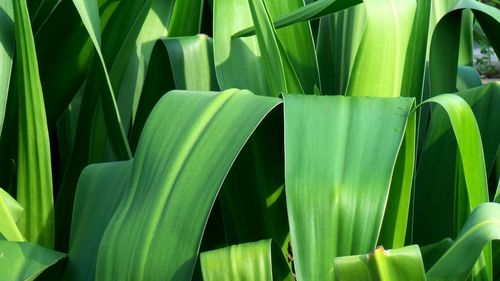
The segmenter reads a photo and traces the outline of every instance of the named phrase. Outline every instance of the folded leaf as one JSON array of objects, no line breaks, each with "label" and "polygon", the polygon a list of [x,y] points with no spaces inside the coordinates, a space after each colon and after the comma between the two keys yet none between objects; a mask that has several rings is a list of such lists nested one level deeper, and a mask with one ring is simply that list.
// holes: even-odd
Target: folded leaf
[{"label": "folded leaf", "polygon": [[203,274],[203,279],[207,281],[216,281],[259,280],[277,280],[293,280],[291,274],[290,270],[285,262],[280,250],[271,240],[264,240],[260,241],[237,245],[202,253],[200,258]]},{"label": "folded leaf", "polygon": [[33,280],[45,270],[66,256],[65,254],[58,252],[27,242],[15,242],[0,240],[0,250],[1,254],[0,270],[3,280],[22,281],[29,281]]},{"label": "folded leaf", "polygon": [[334,267],[339,281],[374,281],[378,280],[389,281],[409,280],[416,281],[426,281],[424,268],[419,248],[416,244],[402,248],[389,250],[385,250],[383,247],[379,247],[368,254],[355,256],[337,257],[334,260]]}]

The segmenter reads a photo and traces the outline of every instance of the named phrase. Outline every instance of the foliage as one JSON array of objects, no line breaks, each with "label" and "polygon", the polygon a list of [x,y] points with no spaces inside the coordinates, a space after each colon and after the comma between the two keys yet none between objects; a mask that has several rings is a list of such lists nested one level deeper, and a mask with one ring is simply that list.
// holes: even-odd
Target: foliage
[{"label": "foliage", "polygon": [[500,11],[496,0],[486,4],[472,0],[287,0],[143,0],[0,0],[0,179],[0,261],[1,278],[9,280],[244,280],[492,280],[500,277],[500,221],[500,130],[500,82],[483,85],[472,59],[473,22],[477,24],[492,47],[486,51],[499,54]]}]

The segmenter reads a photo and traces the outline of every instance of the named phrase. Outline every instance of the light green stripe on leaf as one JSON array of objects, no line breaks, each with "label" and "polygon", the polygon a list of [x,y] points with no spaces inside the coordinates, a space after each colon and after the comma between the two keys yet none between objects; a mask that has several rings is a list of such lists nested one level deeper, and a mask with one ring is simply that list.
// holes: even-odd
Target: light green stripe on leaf
[{"label": "light green stripe on leaf", "polygon": [[382,1],[374,0],[365,0],[364,2],[366,9],[366,27],[356,57],[349,82],[347,88],[346,95],[353,96],[368,96],[391,97],[405,96],[400,94],[404,70],[405,58],[415,16],[416,4],[415,0],[386,0]]},{"label": "light green stripe on leaf", "polygon": [[13,1],[16,31],[16,58],[17,64],[19,101],[18,106],[19,113],[17,180],[17,199],[24,208],[24,212],[18,224],[21,231],[27,240],[52,249],[54,243],[54,215],[50,150],[49,138],[42,91],[40,82],[34,41],[27,8],[25,0]]}]

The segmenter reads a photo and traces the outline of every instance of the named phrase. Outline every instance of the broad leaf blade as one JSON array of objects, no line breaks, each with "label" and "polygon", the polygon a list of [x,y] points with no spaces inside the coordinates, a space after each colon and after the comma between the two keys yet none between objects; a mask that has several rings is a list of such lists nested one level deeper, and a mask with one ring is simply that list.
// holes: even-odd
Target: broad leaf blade
[{"label": "broad leaf blade", "polygon": [[27,7],[25,0],[13,1],[14,12],[16,24],[16,47],[19,99],[19,129],[18,152],[17,189],[17,199],[25,210],[18,224],[21,231],[28,241],[34,242],[51,249],[54,244],[54,211],[53,202],[50,146],[42,90],[40,82],[34,42]]},{"label": "broad leaf blade", "polygon": [[[256,126],[269,111],[279,103],[279,99],[259,97],[245,91],[239,91],[232,89],[219,94],[202,92],[169,92],[155,107],[145,127],[135,155],[133,166],[125,193],[103,236],[99,250],[96,274],[97,280],[119,279],[121,280],[190,278],[192,273],[203,231],[210,210],[225,176],[237,154]],[[207,170],[201,167],[212,167]],[[178,222],[183,222],[180,228]],[[168,124],[164,120],[170,120]]]},{"label": "broad leaf blade", "polygon": [[327,97],[285,95],[285,176],[287,190],[286,194],[291,234],[291,240],[297,276],[298,280],[335,280],[331,263],[334,257],[339,256],[366,253],[375,248],[379,233],[389,190],[390,181],[397,154],[402,140],[408,116],[413,100],[401,98],[397,99],[379,99],[360,97],[345,97],[341,96]]}]

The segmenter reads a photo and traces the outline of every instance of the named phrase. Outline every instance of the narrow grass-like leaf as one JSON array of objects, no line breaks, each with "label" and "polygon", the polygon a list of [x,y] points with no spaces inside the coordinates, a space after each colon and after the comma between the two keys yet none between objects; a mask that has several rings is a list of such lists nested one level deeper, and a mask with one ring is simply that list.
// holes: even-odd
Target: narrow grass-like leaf
[{"label": "narrow grass-like leaf", "polygon": [[180,0],[175,1],[175,5],[173,10],[172,17],[168,27],[168,32],[170,37],[183,36],[195,35],[200,32],[202,11],[203,5],[204,0]]},{"label": "narrow grass-like leaf", "polygon": [[[318,18],[322,16],[328,15],[354,6],[363,2],[360,0],[320,0],[311,3],[301,8],[292,11],[288,14],[282,16],[276,19],[274,23],[275,28],[279,28],[284,27],[300,22],[307,21]],[[254,27],[248,27],[241,30],[234,34],[234,37],[240,37],[252,35],[256,32]]]},{"label": "narrow grass-like leaf", "polygon": [[272,95],[277,96],[280,92],[299,93],[303,93],[302,87],[301,87],[297,77],[285,53],[280,51],[279,45],[281,44],[278,40],[276,33],[272,24],[272,20],[266,7],[264,0],[251,0],[249,3],[251,13],[257,32],[257,39],[260,49],[265,51],[261,53],[264,70]]},{"label": "narrow grass-like leaf", "polygon": [[54,244],[54,214],[50,150],[48,131],[42,91],[39,76],[34,41],[27,8],[25,0],[13,1],[16,31],[16,55],[18,79],[19,107],[19,127],[17,175],[17,199],[24,208],[24,212],[18,224],[21,231],[28,241],[37,243],[48,248],[52,248]]},{"label": "narrow grass-like leaf", "polygon": [[334,267],[339,281],[394,281],[406,280],[419,281],[426,281],[425,273],[421,254],[418,246],[414,245],[398,249],[386,250],[381,246],[368,254],[355,256],[337,257],[334,260]]},{"label": "narrow grass-like leaf", "polygon": [[3,280],[32,281],[46,269],[54,264],[66,256],[65,254],[58,252],[27,242],[15,242],[0,240],[0,250],[1,254],[0,270]]},{"label": "narrow grass-like leaf", "polygon": [[13,62],[15,37],[14,32],[14,18],[11,0],[1,0],[0,3],[0,44],[0,134],[2,131],[5,113],[11,73],[12,64]]},{"label": "narrow grass-like leaf", "polygon": [[470,216],[456,240],[450,248],[434,265],[427,273],[427,277],[429,281],[446,280],[455,281],[466,280],[481,252],[487,243],[492,240],[500,240],[500,205],[496,203],[485,203],[477,206]]},{"label": "narrow grass-like leaf", "polygon": [[[290,77],[296,75],[301,83],[305,86],[304,90],[309,93],[313,93],[314,84],[319,83],[316,61],[312,39],[306,23],[291,27],[281,32],[274,32],[261,6],[258,13],[261,20],[261,28],[266,28],[267,32],[264,37],[274,40],[259,43],[256,37],[233,38],[234,33],[242,29],[253,25],[252,14],[248,1],[244,0],[229,1],[225,0],[215,0],[214,5],[214,57],[218,82],[221,89],[227,89],[232,87],[249,89],[256,94],[278,96],[280,92],[272,91],[268,75],[276,76],[282,72],[267,73],[266,67],[276,67],[274,63],[269,62],[269,60],[281,60],[284,66],[285,75],[289,84],[298,84],[294,81],[290,81]],[[269,15],[273,17],[285,14],[302,5],[302,1],[293,0],[285,5],[265,1]],[[277,57],[266,55],[265,52],[270,51],[277,53],[275,43],[270,43],[275,40],[281,56]],[[267,56],[266,60],[262,56]],[[263,21],[267,23],[262,25]],[[274,37],[271,33],[275,33]]]},{"label": "narrow grass-like leaf", "polygon": [[407,233],[410,209],[410,202],[412,195],[413,179],[415,167],[416,115],[413,114],[408,121],[402,145],[398,154],[391,182],[391,185],[383,222],[379,239],[379,244],[391,249],[404,247]]},{"label": "narrow grass-like leaf", "polygon": [[334,97],[301,96],[285,95],[285,172],[287,205],[290,223],[291,239],[296,272],[298,280],[336,280],[332,268],[332,259],[337,256],[367,253],[375,248],[382,222],[392,174],[413,100],[405,98],[391,99],[334,96]]},{"label": "narrow grass-like leaf", "polygon": [[203,279],[207,281],[226,281],[249,280],[266,280],[270,281],[275,280],[293,280],[289,269],[278,247],[273,244],[271,240],[263,240],[261,241],[237,245],[202,253],[200,258],[203,274]]},{"label": "narrow grass-like leaf", "polygon": [[10,241],[25,241],[25,239],[17,227],[16,222],[22,213],[23,209],[21,205],[5,191],[0,188],[0,232],[2,236],[6,239]]},{"label": "narrow grass-like leaf", "polygon": [[101,49],[101,39],[99,11],[97,5],[97,1],[93,0],[89,1],[75,0],[73,2],[78,11],[94,45],[98,54],[108,87],[108,90],[101,95],[104,107],[106,108],[108,113],[105,115],[107,118],[108,134],[111,140],[112,146],[116,153],[120,159],[128,159],[132,156],[128,142],[122,124],[115,98],[113,89]]},{"label": "narrow grass-like leaf", "polygon": [[[35,34],[35,42],[37,49],[37,54],[46,110],[48,127],[53,128],[63,112],[72,100],[74,96],[78,91],[86,77],[87,71],[92,58],[95,54],[95,49],[72,1],[61,1],[49,18],[47,18],[43,26]],[[103,5],[102,10],[102,14],[110,14],[117,5]]]},{"label": "narrow grass-like leaf", "polygon": [[321,17],[319,25],[317,50],[318,62],[321,79],[321,89],[323,94],[344,94],[347,87],[348,80],[366,25],[366,10],[364,5],[357,5],[329,16]]},{"label": "narrow grass-like leaf", "polygon": [[401,90],[405,61],[406,56],[416,10],[416,2],[412,0],[387,0],[383,1],[369,0],[364,1],[366,9],[366,27],[356,57],[347,89],[345,95],[354,96],[367,96],[396,97],[401,96]]}]

